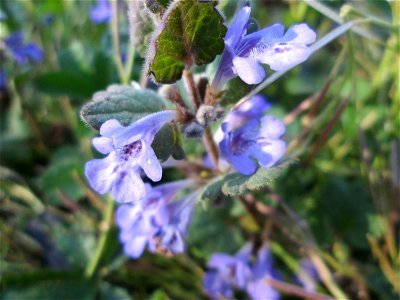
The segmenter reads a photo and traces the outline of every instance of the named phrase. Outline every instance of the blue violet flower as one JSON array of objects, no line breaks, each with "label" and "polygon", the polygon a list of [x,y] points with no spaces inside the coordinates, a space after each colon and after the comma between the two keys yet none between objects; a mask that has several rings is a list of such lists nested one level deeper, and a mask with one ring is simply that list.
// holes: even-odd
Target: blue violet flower
[{"label": "blue violet flower", "polygon": [[135,259],[141,256],[146,246],[150,252],[154,253],[159,252],[166,254],[175,254],[184,252],[185,248],[184,239],[187,233],[195,202],[195,198],[196,194],[192,194],[181,200],[175,200],[177,193],[188,187],[192,182],[189,180],[182,180],[160,185],[153,188],[146,184],[148,191],[147,196],[141,201],[134,203],[121,205],[117,210],[116,215],[116,222],[120,230],[120,240],[123,245],[124,251],[127,256]]},{"label": "blue violet flower", "polygon": [[285,34],[284,31],[284,26],[280,24],[275,24],[271,26],[246,35],[251,10],[251,6],[244,6],[237,15],[235,19],[228,29],[225,39],[225,47],[220,64],[213,82],[212,86],[215,91],[220,91],[225,83],[238,75],[246,84],[256,84],[261,82],[265,76],[265,70],[260,64],[268,64],[272,70],[279,71],[289,69],[298,64],[304,61],[311,55],[311,49],[307,46],[316,40],[316,33],[304,23],[291,26]]},{"label": "blue violet flower", "polygon": [[140,175],[140,168],[154,182],[159,181],[162,176],[162,168],[151,146],[155,135],[165,123],[173,121],[176,117],[176,112],[172,110],[167,110],[146,116],[127,127],[123,127],[117,120],[113,119],[109,120],[102,124],[100,131],[101,137],[97,137],[92,140],[93,145],[101,154],[108,154],[107,158],[90,160],[85,166],[85,174],[92,188],[98,193],[103,194],[110,192],[115,200],[119,202],[131,202],[141,200],[146,194],[146,189]]},{"label": "blue violet flower", "polygon": [[280,279],[280,274],[272,267],[272,258],[266,246],[262,246],[259,250],[255,262],[251,264],[252,252],[252,245],[246,244],[234,257],[223,253],[216,253],[212,255],[207,266],[208,269],[203,280],[203,286],[212,299],[221,299],[221,296],[227,299],[233,299],[233,289],[239,289],[247,292],[251,299],[257,300],[262,299],[275,300],[279,299],[279,293],[266,283],[266,279],[271,278]]},{"label": "blue violet flower", "polygon": [[219,144],[221,156],[231,164],[236,170],[245,175],[251,175],[256,171],[257,167],[256,160],[261,167],[266,168],[272,167],[283,155],[286,149],[286,145],[284,141],[280,139],[286,130],[283,122],[272,116],[263,116],[263,114],[270,106],[270,104],[258,96],[248,100],[228,115],[225,121],[221,126],[224,136],[223,140]]}]

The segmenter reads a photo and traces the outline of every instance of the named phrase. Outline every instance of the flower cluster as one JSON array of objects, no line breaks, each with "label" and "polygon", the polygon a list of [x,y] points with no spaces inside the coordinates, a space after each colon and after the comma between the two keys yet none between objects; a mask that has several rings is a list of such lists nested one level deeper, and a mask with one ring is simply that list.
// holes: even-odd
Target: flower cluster
[{"label": "flower cluster", "polygon": [[205,275],[203,283],[204,288],[212,299],[221,299],[221,296],[228,299],[233,299],[233,288],[246,291],[250,298],[255,300],[264,299],[272,300],[279,299],[279,293],[267,284],[266,279],[271,278],[279,279],[280,275],[273,267],[271,254],[265,245],[261,247],[258,251],[255,262],[251,264],[252,252],[252,245],[246,244],[234,257],[223,253],[217,253],[213,254],[208,264],[208,270]]},{"label": "flower cluster", "polygon": [[141,168],[147,176],[153,181],[159,181],[162,176],[162,168],[151,146],[153,140],[155,135],[165,123],[173,121],[176,117],[176,112],[172,110],[168,110],[152,114],[137,121],[127,127],[123,127],[117,120],[113,119],[109,120],[102,124],[100,131],[101,137],[94,138],[92,142],[94,147],[102,154],[109,154],[106,158],[92,160],[86,163],[85,170],[85,174],[92,188],[101,194],[110,192],[116,201],[126,203],[140,200],[145,196],[147,192],[143,181],[140,175]]},{"label": "flower cluster", "polygon": [[[203,105],[197,105],[194,115],[178,93],[175,102],[177,110],[167,110],[149,115],[126,127],[122,126],[116,119],[111,119],[102,124],[99,137],[94,138],[92,142],[97,151],[108,156],[101,159],[93,159],[85,164],[85,174],[92,188],[100,194],[111,193],[115,200],[124,204],[119,207],[116,213],[116,221],[120,231],[120,238],[126,255],[133,258],[139,258],[146,248],[153,253],[175,254],[185,251],[184,241],[194,208],[196,193],[192,193],[178,201],[180,192],[190,186],[192,182],[188,180],[177,181],[152,187],[141,178],[143,172],[152,182],[161,181],[162,168],[151,145],[157,132],[167,123],[178,119],[178,111],[182,131],[186,137],[202,137],[204,128],[222,116],[222,110],[213,105],[218,99],[208,102],[206,96],[212,97],[217,94],[212,92],[203,97]],[[224,84],[233,77],[238,76],[248,84],[259,83],[266,74],[260,63],[267,64],[275,71],[286,70],[307,59],[311,52],[307,45],[315,41],[315,33],[305,24],[293,25],[284,35],[284,27],[279,24],[246,35],[251,10],[248,5],[241,9],[225,36],[225,47],[217,73],[211,87],[216,92],[220,92]],[[271,105],[263,96],[254,96],[228,114],[221,126],[223,137],[219,143],[220,157],[244,175],[252,175],[259,166],[266,168],[272,167],[284,154],[287,145],[281,138],[285,131],[284,122],[265,114]],[[245,290],[252,299],[279,299],[279,294],[265,282],[269,278],[279,278],[279,274],[272,267],[271,256],[266,246],[261,247],[253,258],[251,245],[247,245],[233,257],[225,254],[214,254],[208,265],[209,269],[204,279],[204,287],[212,298],[226,297],[233,298],[233,288]],[[91,19],[97,23],[108,21],[111,16],[109,0],[99,0],[91,12]],[[216,147],[211,147],[214,153],[213,160],[218,161]],[[204,166],[209,167],[205,161]]]},{"label": "flower cluster", "polygon": [[144,199],[138,203],[126,204],[119,207],[116,214],[116,222],[120,230],[120,238],[126,255],[133,258],[137,258],[141,256],[146,246],[150,252],[160,252],[166,254],[175,254],[184,252],[185,248],[184,241],[190,221],[195,201],[195,194],[192,194],[182,200],[176,201],[177,193],[190,185],[190,180],[183,180],[157,186],[152,188],[147,184],[148,193]]},{"label": "flower cluster", "polygon": [[252,175],[256,170],[257,166],[255,160],[264,168],[268,168],[274,165],[283,155],[286,148],[286,143],[279,138],[285,133],[285,126],[281,121],[272,116],[262,115],[269,109],[270,105],[262,96],[254,96],[228,115],[225,121],[221,126],[224,136],[223,140],[219,144],[222,157],[228,161],[236,170],[245,175]]},{"label": "flower cluster", "polygon": [[310,56],[311,51],[308,45],[314,42],[316,38],[316,33],[305,24],[292,25],[284,35],[284,26],[280,24],[276,24],[250,34],[246,35],[248,23],[251,11],[250,6],[244,6],[237,15],[235,19],[228,29],[225,39],[225,48],[222,56],[221,61],[212,85],[215,91],[220,91],[225,83],[238,75],[246,84],[255,84],[260,83],[265,76],[265,70],[260,64],[268,64],[272,70],[279,71],[286,70],[306,60]]}]

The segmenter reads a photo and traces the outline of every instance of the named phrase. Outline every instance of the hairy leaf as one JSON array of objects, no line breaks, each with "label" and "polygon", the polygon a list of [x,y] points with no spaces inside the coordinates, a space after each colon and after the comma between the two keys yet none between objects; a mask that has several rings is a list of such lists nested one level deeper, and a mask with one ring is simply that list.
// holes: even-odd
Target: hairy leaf
[{"label": "hairy leaf", "polygon": [[199,201],[213,201],[219,198],[222,193],[221,189],[223,184],[224,184],[226,176],[220,176],[211,181],[208,185],[205,186],[201,192],[198,197]]},{"label": "hairy leaf", "polygon": [[267,186],[274,180],[282,174],[282,173],[289,164],[287,161],[281,164],[271,168],[259,168],[257,172],[250,176],[246,176],[242,174],[237,172],[226,175],[221,190],[225,195],[230,196],[242,195],[247,192],[250,191],[258,190]]},{"label": "hairy leaf", "polygon": [[81,113],[81,117],[83,121],[98,130],[104,122],[110,119],[116,119],[122,124],[126,126],[139,119],[147,115],[165,109],[165,104],[163,100],[158,94],[153,91],[145,89],[137,89],[133,87],[118,85],[112,85],[105,90],[94,94],[92,101],[83,106]]},{"label": "hairy leaf", "polygon": [[[168,159],[172,154],[175,159],[180,159],[173,154],[183,152],[181,145],[181,141],[179,136],[180,134],[175,126],[171,124],[165,124],[161,129],[156,135],[153,142],[151,146],[154,150],[158,159],[164,161]],[[180,157],[181,160],[184,157]]]},{"label": "hairy leaf", "polygon": [[221,15],[215,7],[218,2],[214,1],[183,0],[172,3],[166,12],[164,13],[161,26],[154,36],[150,45],[150,53],[147,63],[147,68],[148,74],[153,76],[155,81],[161,83],[172,83],[180,79],[183,71],[186,65],[190,65],[194,63],[200,65],[209,63],[213,61],[216,55],[221,54],[224,48],[224,43],[223,39],[226,33],[226,28],[223,24],[223,19]]},{"label": "hairy leaf", "polygon": [[[131,87],[119,85],[112,85],[106,91],[98,92],[93,96],[93,100],[84,106],[81,111],[81,117],[85,122],[96,129],[99,129],[104,122],[110,119],[116,119],[125,126],[129,125],[133,122],[152,113],[165,109],[165,102],[158,94],[151,90],[138,89]],[[156,134],[152,146],[158,158],[162,161],[166,160],[172,155],[177,159],[182,159],[184,155],[181,145],[180,133],[174,125],[167,124]]]}]

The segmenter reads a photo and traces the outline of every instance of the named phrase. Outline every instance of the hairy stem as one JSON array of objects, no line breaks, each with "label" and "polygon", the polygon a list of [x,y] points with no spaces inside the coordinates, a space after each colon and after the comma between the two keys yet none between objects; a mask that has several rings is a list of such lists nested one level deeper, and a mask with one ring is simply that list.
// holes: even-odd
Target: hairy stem
[{"label": "hairy stem", "polygon": [[183,79],[190,96],[190,98],[196,111],[201,106],[202,102],[201,97],[200,99],[200,94],[196,85],[194,81],[193,74],[189,71],[185,69],[183,73]]},{"label": "hairy stem", "polygon": [[218,169],[219,153],[218,148],[213,138],[212,133],[209,126],[206,126],[203,138],[203,142],[207,150],[207,154],[208,152],[212,161],[212,162],[216,169]]}]

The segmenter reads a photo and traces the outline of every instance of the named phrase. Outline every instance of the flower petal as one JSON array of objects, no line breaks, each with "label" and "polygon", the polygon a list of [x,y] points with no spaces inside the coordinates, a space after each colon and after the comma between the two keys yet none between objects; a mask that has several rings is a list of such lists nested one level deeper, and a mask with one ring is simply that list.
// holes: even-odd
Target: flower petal
[{"label": "flower petal", "polygon": [[119,131],[124,128],[117,119],[110,119],[103,123],[100,128],[100,134],[103,136],[111,138],[111,137]]},{"label": "flower petal", "polygon": [[146,143],[151,144],[153,140],[155,135],[161,128],[165,124],[174,120],[177,116],[176,110],[167,110],[151,114],[143,118],[138,120],[113,136],[114,147],[118,148],[131,143],[135,142],[136,140],[143,139]]},{"label": "flower petal", "polygon": [[127,229],[131,228],[132,225],[141,214],[142,212],[141,205],[137,204],[131,205],[122,205],[117,208],[115,216],[116,222],[116,223],[120,228]]},{"label": "flower petal", "polygon": [[266,280],[262,279],[260,280],[259,280],[248,283],[247,287],[247,291],[251,299],[254,300],[266,299],[271,300],[279,300],[280,296],[278,292],[266,283]]},{"label": "flower petal", "polygon": [[146,189],[137,169],[133,168],[134,169],[128,169],[120,171],[114,181],[111,187],[111,191],[113,198],[117,201],[122,203],[135,202],[140,200],[145,197],[146,193]]},{"label": "flower petal", "polygon": [[143,141],[142,142],[142,149],[140,157],[138,157],[138,162],[139,166],[143,169],[145,173],[152,181],[156,182],[162,179],[162,169],[161,165],[156,156],[153,150],[150,145]]},{"label": "flower petal", "polygon": [[249,5],[245,5],[236,15],[236,17],[232,24],[229,26],[228,30],[224,39],[226,44],[234,48],[242,37],[246,30],[251,11],[251,7]]},{"label": "flower petal", "polygon": [[96,137],[92,139],[92,144],[96,149],[97,151],[103,154],[107,154],[114,150],[113,146],[112,139],[105,137]]},{"label": "flower petal", "polygon": [[316,39],[316,34],[307,24],[303,23],[301,24],[297,24],[290,27],[287,31],[283,37],[280,42],[291,43],[305,44],[306,45],[313,43]]},{"label": "flower petal", "polygon": [[254,161],[250,158],[244,155],[232,155],[230,160],[229,160],[235,169],[244,175],[252,175],[256,170],[256,165]]},{"label": "flower petal", "polygon": [[245,83],[250,84],[257,84],[261,82],[265,76],[265,71],[262,66],[260,66],[257,60],[251,57],[247,58],[236,56],[233,60],[233,64],[238,75]]},{"label": "flower petal", "polygon": [[272,70],[279,71],[287,70],[304,61],[311,55],[311,51],[305,44],[278,43],[260,50],[256,53],[254,57],[258,59],[261,63],[268,64]]},{"label": "flower petal", "polygon": [[237,47],[237,54],[241,56],[245,56],[248,54],[260,43],[264,45],[277,43],[283,37],[284,31],[284,26],[280,24],[275,24],[245,36],[242,40],[239,47]]},{"label": "flower petal", "polygon": [[260,163],[264,168],[268,168],[273,166],[284,154],[286,149],[286,144],[284,141],[280,140],[265,140],[258,143],[261,145],[263,151],[271,156],[271,160],[267,163]]},{"label": "flower petal", "polygon": [[88,161],[85,166],[85,174],[92,188],[97,192],[101,194],[107,193],[111,190],[114,180],[118,174],[118,163],[116,159],[115,153],[112,153],[103,159],[96,159]]},{"label": "flower petal", "polygon": [[124,253],[128,256],[132,258],[139,258],[142,254],[147,243],[148,238],[145,236],[138,236],[140,237],[136,237],[129,242],[125,243],[124,248]]},{"label": "flower petal", "polygon": [[271,139],[277,139],[281,137],[284,133],[285,131],[285,127],[284,123],[280,120],[272,116],[264,116],[261,120],[261,126],[259,134],[259,136],[264,138]]}]

